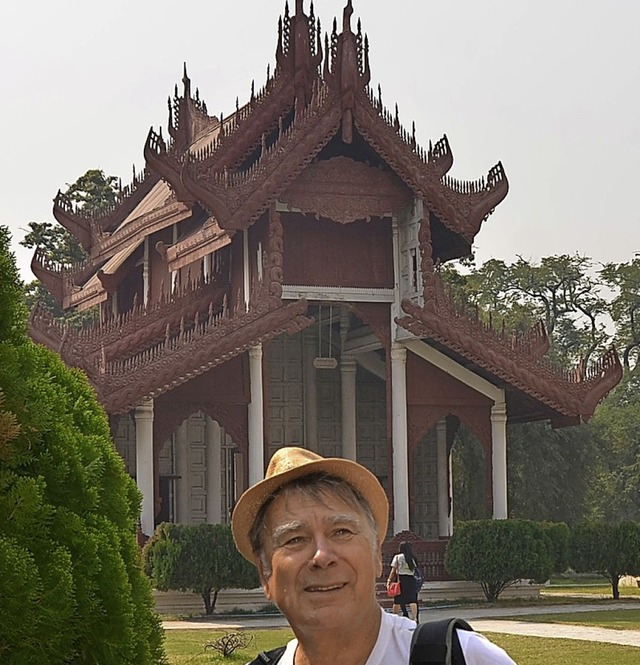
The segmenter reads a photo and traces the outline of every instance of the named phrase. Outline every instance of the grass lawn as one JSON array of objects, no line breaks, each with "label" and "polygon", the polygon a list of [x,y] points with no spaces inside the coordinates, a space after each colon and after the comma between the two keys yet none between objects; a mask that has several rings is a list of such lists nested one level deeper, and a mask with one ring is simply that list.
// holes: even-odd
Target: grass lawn
[{"label": "grass lawn", "polygon": [[640,649],[634,647],[576,640],[550,639],[524,636],[486,633],[489,638],[497,644],[504,648],[518,665],[547,665],[551,663],[556,663],[564,665],[596,665],[606,663],[621,665],[637,665],[640,658]]},{"label": "grass lawn", "polygon": [[[597,584],[584,585],[571,583],[563,584],[552,584],[542,589],[541,596],[556,595],[603,595],[612,598],[612,589],[611,585],[605,582],[600,582]],[[636,587],[619,587],[620,598],[635,598],[640,599],[640,588]]]},{"label": "grass lawn", "polygon": [[224,631],[209,631],[204,629],[192,630],[171,630],[165,631],[165,644],[169,665],[203,664],[232,665],[238,664],[243,665],[255,657],[259,652],[269,650],[287,643],[293,636],[289,629],[279,629],[250,631],[254,637],[254,641],[247,649],[235,651],[230,657],[225,658],[214,650],[203,651],[206,643],[224,635]]},{"label": "grass lawn", "polygon": [[[600,665],[604,663],[616,663],[616,665],[635,665],[639,662],[640,650],[632,647],[574,640],[547,639],[534,637],[499,634],[488,634],[490,639],[504,648],[519,665],[548,665],[548,663],[562,663],[562,665]],[[231,657],[225,658],[211,650],[203,651],[206,642],[222,635],[222,631],[190,630],[170,630],[165,632],[169,665],[203,664],[228,665],[243,665],[254,657],[260,651],[267,650],[286,643],[291,637],[290,630],[252,630],[255,640],[248,649],[234,653]]]},{"label": "grass lawn", "polygon": [[533,622],[540,623],[558,623],[595,626],[605,628],[623,630],[640,630],[640,609],[623,610],[587,611],[576,613],[565,613],[541,614],[519,615],[500,617],[501,619]]},{"label": "grass lawn", "polygon": [[[619,665],[637,665],[640,661],[640,649],[626,646],[575,640],[550,639],[526,636],[499,634],[489,634],[490,638],[505,649],[519,665],[546,665],[550,663],[560,663],[564,665],[599,665],[603,663],[615,663]],[[592,594],[610,595],[610,587],[600,579],[582,580],[580,584],[573,584],[569,581],[559,580],[545,589],[543,597],[533,604],[558,605],[557,611],[552,614],[534,614],[503,617],[524,621],[590,625],[614,629],[640,630],[640,609],[631,601],[640,599],[640,588],[621,588],[621,600],[628,600],[634,606],[627,610],[589,611],[577,613],[562,613],[562,604],[576,602],[574,594],[585,595],[578,602],[587,606],[592,603],[601,603],[602,599],[594,598]],[[250,631],[254,639],[248,648],[236,651],[232,656],[225,658],[216,651],[203,649],[206,643],[222,636],[224,631],[194,630],[166,630],[165,635],[169,665],[205,664],[214,665],[243,665],[260,652],[285,644],[292,636],[290,629]],[[499,602],[504,606],[521,606],[532,601],[511,601]]]}]

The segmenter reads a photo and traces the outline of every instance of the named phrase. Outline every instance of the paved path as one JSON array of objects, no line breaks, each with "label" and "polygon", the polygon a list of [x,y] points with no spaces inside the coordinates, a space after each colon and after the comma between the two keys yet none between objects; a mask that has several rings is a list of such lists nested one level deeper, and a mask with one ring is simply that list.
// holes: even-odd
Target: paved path
[{"label": "paved path", "polygon": [[474,630],[485,633],[491,632],[524,635],[538,637],[593,641],[633,646],[640,648],[640,630],[616,630],[597,627],[565,624],[536,623],[519,621],[501,620],[478,620],[473,622]]},{"label": "paved path", "polygon": [[[455,616],[468,620],[477,631],[484,632],[494,632],[525,635],[549,638],[557,638],[604,642],[640,647],[640,630],[616,630],[587,626],[553,623],[536,623],[528,621],[506,620],[499,617],[538,614],[574,613],[593,611],[625,609],[640,609],[640,602],[622,602],[617,603],[574,605],[531,606],[502,608],[484,608],[480,606],[466,609],[452,607],[422,608],[421,620],[434,620]],[[187,621],[164,621],[163,626],[166,630],[178,629],[223,630],[282,628],[289,626],[282,615],[247,616],[224,619],[213,617]]]}]

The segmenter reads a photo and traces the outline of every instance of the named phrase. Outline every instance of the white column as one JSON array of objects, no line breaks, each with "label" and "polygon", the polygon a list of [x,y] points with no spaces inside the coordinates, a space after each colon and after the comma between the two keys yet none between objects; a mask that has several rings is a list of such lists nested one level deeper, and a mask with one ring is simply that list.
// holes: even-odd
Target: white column
[{"label": "white column", "polygon": [[316,341],[313,333],[313,329],[309,329],[303,333],[304,383],[304,410],[305,432],[305,447],[311,451],[318,452],[318,427],[317,404],[317,371],[313,363],[316,352]]},{"label": "white column", "polygon": [[341,377],[342,419],[342,454],[344,458],[357,461],[357,437],[356,414],[356,362],[353,356],[343,355],[340,363]]},{"label": "white column", "polygon": [[149,248],[149,237],[147,236],[144,241],[143,271],[143,305],[146,310],[148,305],[150,293],[150,270],[149,263],[150,265]]},{"label": "white column", "polygon": [[205,432],[207,449],[207,476],[206,483],[207,491],[206,506],[207,522],[211,524],[218,524],[223,522],[221,513],[222,505],[221,449],[221,429],[218,423],[208,416],[206,417]]},{"label": "white column", "polygon": [[210,281],[212,273],[212,254],[207,254],[203,259],[203,277],[206,284]]},{"label": "white column", "polygon": [[134,414],[136,427],[136,483],[142,495],[141,527],[142,533],[147,536],[151,536],[154,531],[155,503],[154,484],[153,430],[153,399],[143,401],[135,410]]},{"label": "white column", "polygon": [[250,384],[251,401],[248,410],[249,425],[248,430],[248,473],[250,486],[263,479],[264,475],[264,433],[263,424],[264,420],[263,393],[262,358],[263,354],[261,344],[249,348]]},{"label": "white column", "polygon": [[391,351],[392,427],[394,508],[394,533],[409,529],[408,450],[408,435],[406,392],[406,347],[394,344]]},{"label": "white column", "polygon": [[176,453],[176,470],[179,477],[176,484],[177,493],[176,508],[176,522],[188,524],[191,520],[190,515],[190,449],[188,417],[177,427],[175,437]]},{"label": "white column", "polygon": [[250,273],[249,246],[249,236],[248,231],[244,230],[243,233],[243,285],[244,293],[245,311],[248,311],[249,307],[250,293],[251,286]]},{"label": "white column", "polygon": [[450,487],[449,483],[450,471],[450,461],[447,451],[447,438],[446,419],[443,419],[438,422],[436,427],[437,451],[437,482],[438,504],[438,521],[439,537],[449,537],[452,532],[451,528],[452,516],[450,513]]},{"label": "white column", "polygon": [[507,418],[505,401],[494,403],[491,412],[492,450],[493,515],[493,519],[504,519],[508,518],[507,501],[507,441],[506,430]]}]

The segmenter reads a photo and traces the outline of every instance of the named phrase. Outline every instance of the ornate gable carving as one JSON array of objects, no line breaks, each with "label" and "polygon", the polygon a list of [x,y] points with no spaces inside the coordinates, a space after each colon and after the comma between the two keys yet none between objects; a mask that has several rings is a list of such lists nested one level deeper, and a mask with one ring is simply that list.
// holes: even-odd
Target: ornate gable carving
[{"label": "ornate gable carving", "polygon": [[405,206],[411,195],[410,191],[393,175],[346,157],[336,157],[329,160],[313,162],[305,170],[281,196],[281,200],[291,207],[344,224],[361,219],[368,220],[373,217],[383,217]]}]

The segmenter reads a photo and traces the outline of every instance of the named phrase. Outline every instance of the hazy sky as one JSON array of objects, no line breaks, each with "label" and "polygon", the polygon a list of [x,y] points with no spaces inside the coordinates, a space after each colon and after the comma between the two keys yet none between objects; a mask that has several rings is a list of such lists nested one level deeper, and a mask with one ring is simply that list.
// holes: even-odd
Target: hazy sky
[{"label": "hazy sky", "polygon": [[[453,177],[475,180],[501,159],[510,182],[510,193],[485,224],[474,247],[480,262],[494,256],[511,262],[517,255],[533,260],[559,253],[580,253],[601,261],[627,262],[640,250],[639,178],[640,174],[640,3],[636,0],[392,0],[354,0],[353,26],[359,17],[369,38],[373,86],[381,84],[384,104],[392,110],[397,102],[401,121],[409,131],[414,120],[419,142],[424,146],[447,133],[454,156]],[[152,0],[27,0],[1,3],[0,12],[0,65],[1,77],[0,224],[10,226],[22,276],[30,280],[30,252],[17,245],[29,221],[53,221],[51,210],[54,195],[90,168],[99,168],[129,184],[133,165],[143,168],[142,148],[150,126],[167,128],[167,98],[182,78],[183,61],[211,114],[229,113],[248,100],[252,78],[261,88],[269,62],[273,68],[278,18],[284,9],[284,0]],[[316,0],[313,6],[325,32],[336,16],[341,26],[344,0]]]}]

